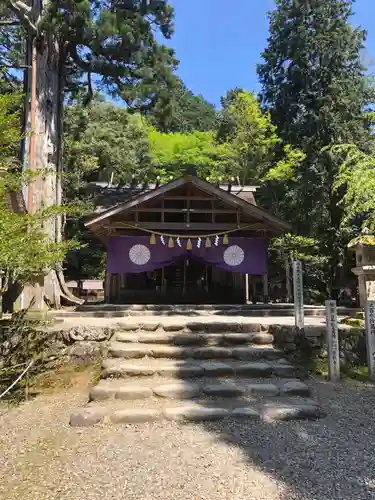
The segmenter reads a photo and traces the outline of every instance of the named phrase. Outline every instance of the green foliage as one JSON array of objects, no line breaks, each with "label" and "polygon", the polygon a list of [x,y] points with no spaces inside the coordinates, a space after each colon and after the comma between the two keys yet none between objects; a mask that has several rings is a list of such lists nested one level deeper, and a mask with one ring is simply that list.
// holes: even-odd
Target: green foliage
[{"label": "green foliage", "polygon": [[337,176],[333,187],[334,191],[342,195],[340,202],[344,210],[344,216],[342,224],[347,225],[357,217],[361,217],[362,221],[362,228],[366,228],[371,232],[375,232],[375,149],[370,153],[363,152],[354,144],[331,147],[331,151],[340,161],[339,172]]},{"label": "green foliage", "polygon": [[224,107],[221,117],[221,124],[219,128],[217,138],[223,143],[231,146],[232,173],[238,175],[243,183],[251,181],[288,180],[293,178],[295,166],[306,157],[300,150],[294,150],[288,145],[282,146],[281,141],[276,132],[276,127],[272,124],[270,113],[261,111],[259,103],[254,94],[240,89],[236,89],[229,92],[222,100]]},{"label": "green foliage", "polygon": [[43,228],[44,224],[58,213],[66,212],[67,207],[61,208],[51,207],[33,214],[14,212],[10,202],[12,194],[21,190],[25,183],[34,181],[31,173],[20,174],[17,169],[18,165],[15,154],[20,141],[19,128],[19,115],[14,111],[21,96],[8,94],[0,96],[0,250],[0,271],[2,279],[1,293],[6,291],[10,281],[19,281],[23,283],[33,283],[62,261],[68,250],[76,246],[74,242],[53,243],[48,239]]},{"label": "green foliage", "polygon": [[214,106],[206,101],[201,95],[195,95],[185,86],[181,80],[178,80],[175,89],[171,95],[172,99],[167,110],[165,106],[160,106],[156,108],[147,116],[151,124],[158,130],[162,132],[171,132],[190,133],[194,131],[208,131],[216,129],[218,117]]},{"label": "green foliage", "polygon": [[95,100],[88,106],[78,105],[67,107],[64,124],[65,132],[65,146],[64,164],[67,174],[64,182],[66,196],[70,199],[91,180],[100,180],[115,183],[121,185],[128,183],[134,178],[142,182],[148,174],[149,160],[147,133],[144,123],[139,115],[132,115],[125,109],[106,102],[99,102]]},{"label": "green foliage", "polygon": [[[40,13],[36,9],[31,17],[26,4],[17,0],[4,0],[0,12],[0,19],[20,21],[21,27],[7,26],[4,36],[0,36],[0,48],[4,49],[0,57],[0,62],[4,62],[7,66],[25,64],[23,56],[25,33],[44,37],[47,41],[52,34],[59,41],[64,60],[64,74],[66,78],[66,90],[75,94],[84,89],[88,100],[92,98],[93,87],[97,87],[124,100],[128,106],[144,110],[157,106],[160,101],[166,102],[170,101],[170,93],[175,85],[174,70],[177,64],[173,50],[157,42],[157,33],[160,32],[163,37],[170,38],[173,33],[173,9],[166,0],[155,1],[131,0],[100,2],[92,0],[69,0],[62,2],[55,0],[43,3]],[[11,71],[6,74],[11,77]]]},{"label": "green foliage", "polygon": [[0,94],[0,169],[7,169],[15,160],[18,150],[19,130],[19,107],[22,95],[14,93],[16,94]]},{"label": "green foliage", "polygon": [[277,250],[283,254],[289,256],[294,260],[298,260],[320,264],[322,257],[319,256],[319,243],[315,239],[289,233],[274,239],[271,243],[271,248]]},{"label": "green foliage", "polygon": [[189,134],[175,133],[165,134],[151,128],[149,130],[149,141],[153,167],[156,175],[163,181],[183,175],[186,171],[187,167],[193,166],[197,167],[198,175],[209,180],[219,180],[219,178],[225,176],[225,170],[231,151],[226,144],[217,144],[215,138],[215,132],[200,132],[196,131]]},{"label": "green foliage", "polygon": [[[146,125],[139,114],[132,114],[127,109],[103,101],[98,95],[88,106],[77,104],[66,108],[64,123],[64,162],[63,195],[66,202],[73,202],[81,207],[81,214],[93,212],[98,202],[86,189],[89,181],[100,181],[121,186],[134,180],[141,184],[152,175]],[[105,267],[105,248],[92,236],[87,234],[82,219],[68,216],[65,227],[65,236],[79,240],[83,247],[77,252],[69,253],[67,261],[67,272],[70,277],[97,278]]]},{"label": "green foliage", "polygon": [[309,2],[297,2],[293,0],[276,0],[276,9],[269,14],[270,30],[267,47],[262,54],[264,61],[257,69],[262,87],[262,104],[270,113],[280,139],[285,143],[304,151],[305,157],[302,161],[297,161],[292,182],[277,186],[272,194],[274,203],[276,198],[280,216],[291,222],[298,233],[316,239],[320,249],[327,258],[323,279],[331,288],[338,277],[338,270],[344,263],[344,250],[348,241],[353,235],[353,229],[342,224],[344,203],[340,204],[343,193],[334,187],[340,168],[340,161],[329,149],[336,144],[354,143],[363,151],[368,150],[371,139],[372,114],[366,111],[373,100],[373,90],[362,66],[360,52],[365,39],[365,32],[351,26],[352,0],[316,0]]}]

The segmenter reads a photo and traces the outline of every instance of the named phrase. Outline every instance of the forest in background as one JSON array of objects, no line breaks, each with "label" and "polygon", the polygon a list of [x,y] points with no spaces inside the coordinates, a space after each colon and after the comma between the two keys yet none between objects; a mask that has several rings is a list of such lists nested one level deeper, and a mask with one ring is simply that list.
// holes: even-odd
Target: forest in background
[{"label": "forest in background", "polygon": [[[165,2],[122,2],[122,9],[110,10],[99,1],[99,15],[91,1],[51,2],[52,7],[41,23],[40,29],[57,31],[64,46],[63,75],[63,102],[64,106],[63,141],[63,202],[81,206],[83,215],[95,209],[95,200],[88,196],[86,186],[89,181],[109,181],[120,186],[133,182],[165,182],[182,174],[187,167],[196,166],[199,175],[212,182],[234,182],[260,185],[257,203],[293,225],[294,233],[271,242],[271,280],[283,281],[294,257],[305,261],[306,292],[311,300],[321,300],[334,294],[334,290],[355,280],[350,271],[352,262],[347,250],[348,242],[361,233],[373,233],[375,226],[375,196],[373,114],[374,87],[370,75],[360,59],[367,33],[350,25],[353,1],[349,0],[311,0],[307,2],[275,0],[275,10],[269,14],[269,36],[257,69],[262,91],[259,96],[240,88],[230,89],[221,100],[221,109],[216,109],[201,96],[194,95],[175,74],[178,64],[173,51],[154,42],[149,16],[153,14],[155,23],[167,38],[173,34],[173,9]],[[23,2],[10,0],[0,12],[0,65],[3,69],[0,84],[3,95],[22,92],[22,65],[26,24],[11,23]],[[104,249],[85,232],[82,220],[66,216],[65,235],[84,244],[69,254],[65,266],[68,277],[91,278],[102,275],[104,263]],[[122,99],[123,105],[110,103],[111,96]]]}]

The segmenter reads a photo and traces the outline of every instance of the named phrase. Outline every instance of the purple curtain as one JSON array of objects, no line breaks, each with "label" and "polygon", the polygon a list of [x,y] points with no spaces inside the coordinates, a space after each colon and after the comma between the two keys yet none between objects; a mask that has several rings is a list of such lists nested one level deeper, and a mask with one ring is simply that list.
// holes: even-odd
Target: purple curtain
[{"label": "purple curtain", "polygon": [[107,268],[109,272],[114,274],[137,273],[153,270],[169,266],[187,257],[198,260],[210,266],[217,267],[232,272],[239,272],[254,275],[261,275],[267,272],[267,240],[262,238],[229,238],[229,244],[223,245],[223,239],[219,237],[219,245],[215,246],[215,239],[211,238],[211,248],[205,248],[205,241],[203,237],[199,248],[197,239],[191,239],[192,249],[186,250],[187,239],[181,239],[181,248],[173,237],[174,248],[168,248],[168,239],[166,236],[163,243],[157,235],[156,244],[151,246],[149,236],[121,236],[109,238]]}]

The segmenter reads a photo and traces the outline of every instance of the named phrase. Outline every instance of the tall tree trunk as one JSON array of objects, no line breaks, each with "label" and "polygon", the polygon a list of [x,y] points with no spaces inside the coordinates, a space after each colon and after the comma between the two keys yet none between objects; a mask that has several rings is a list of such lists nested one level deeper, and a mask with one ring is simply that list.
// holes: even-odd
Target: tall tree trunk
[{"label": "tall tree trunk", "polygon": [[[41,170],[44,174],[39,176],[27,187],[28,210],[34,212],[39,209],[61,204],[62,136],[63,86],[63,63],[60,43],[54,38],[53,33],[48,33],[43,36],[32,40],[31,59],[31,69],[28,76],[29,84],[29,98],[28,124],[30,135],[28,141],[28,163],[24,166],[32,170]],[[34,299],[36,308],[43,308],[45,302],[52,307],[60,308],[62,296],[67,302],[78,304],[82,302],[67,291],[62,272],[51,271],[40,283],[31,288],[28,294],[28,302]],[[61,217],[50,218],[43,227],[51,241],[61,241]]]}]

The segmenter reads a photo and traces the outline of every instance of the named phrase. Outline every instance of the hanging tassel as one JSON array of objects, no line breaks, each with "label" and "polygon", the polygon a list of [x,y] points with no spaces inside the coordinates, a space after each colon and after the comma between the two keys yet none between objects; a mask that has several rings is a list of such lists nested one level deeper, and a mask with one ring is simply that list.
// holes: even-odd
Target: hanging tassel
[{"label": "hanging tassel", "polygon": [[172,237],[170,237],[168,241],[168,248],[174,248],[174,242]]},{"label": "hanging tassel", "polygon": [[155,234],[152,234],[150,238],[150,245],[155,245],[156,243],[156,239]]},{"label": "hanging tassel", "polygon": [[229,241],[228,236],[226,233],[223,238],[223,243],[224,245],[228,245]]},{"label": "hanging tassel", "polygon": [[211,242],[209,238],[207,238],[205,244],[205,248],[211,248]]},{"label": "hanging tassel", "polygon": [[189,238],[186,245],[186,249],[188,250],[192,250],[192,243],[190,238]]}]

